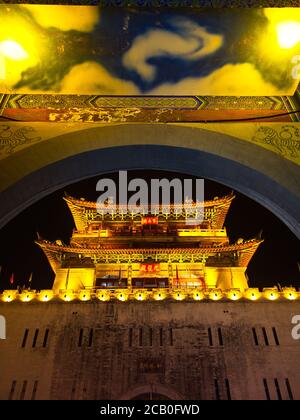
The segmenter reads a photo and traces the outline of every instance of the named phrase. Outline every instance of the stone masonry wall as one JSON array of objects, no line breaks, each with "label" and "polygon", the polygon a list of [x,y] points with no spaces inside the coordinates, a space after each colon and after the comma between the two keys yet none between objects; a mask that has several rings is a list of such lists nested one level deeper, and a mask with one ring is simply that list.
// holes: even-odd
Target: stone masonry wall
[{"label": "stone masonry wall", "polygon": [[291,320],[294,315],[300,315],[300,302],[279,301],[237,302],[154,301],[138,302],[70,302],[52,301],[47,303],[39,302],[22,303],[18,302],[0,303],[0,314],[5,316],[7,324],[7,340],[0,340],[0,399],[130,399],[144,393],[154,392],[172,399],[281,399],[300,399],[300,340],[294,340],[291,335],[293,326]]}]

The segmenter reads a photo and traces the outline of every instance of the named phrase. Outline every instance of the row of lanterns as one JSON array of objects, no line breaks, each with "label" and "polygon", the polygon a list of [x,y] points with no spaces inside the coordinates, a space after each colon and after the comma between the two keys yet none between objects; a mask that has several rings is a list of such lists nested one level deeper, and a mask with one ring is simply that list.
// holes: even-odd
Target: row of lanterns
[{"label": "row of lanterns", "polygon": [[228,299],[233,301],[237,301],[243,298],[252,301],[256,301],[262,298],[273,301],[283,297],[284,298],[292,301],[300,298],[300,293],[294,288],[284,288],[280,291],[276,288],[267,288],[260,292],[259,289],[253,288],[242,291],[239,289],[231,289],[226,291],[219,289],[212,289],[204,290],[200,289],[186,290],[181,289],[171,290],[159,289],[155,291],[137,290],[132,291],[127,289],[123,290],[118,289],[113,291],[100,289],[96,291],[84,290],[77,292],[70,290],[61,290],[58,294],[51,290],[43,290],[38,292],[31,290],[25,290],[20,293],[16,290],[6,290],[0,295],[0,299],[4,302],[9,302],[17,300],[24,302],[28,302],[35,300],[46,302],[58,297],[62,300],[68,302],[78,299],[81,301],[88,301],[94,298],[104,302],[112,299],[117,299],[120,301],[134,300],[143,301],[150,299],[161,301],[165,299],[170,298],[180,301],[187,299],[192,299],[198,301],[209,299],[214,301],[218,301],[222,299]]}]

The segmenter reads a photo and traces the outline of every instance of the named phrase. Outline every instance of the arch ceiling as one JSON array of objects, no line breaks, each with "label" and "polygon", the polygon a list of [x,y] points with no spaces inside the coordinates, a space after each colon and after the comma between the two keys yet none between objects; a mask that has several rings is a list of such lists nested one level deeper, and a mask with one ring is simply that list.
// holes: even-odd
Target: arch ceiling
[{"label": "arch ceiling", "polygon": [[275,9],[272,1],[230,1],[231,9],[226,1],[193,1],[191,7],[181,8],[186,3],[179,0],[167,9],[160,8],[165,2],[146,3],[132,1],[112,2],[113,7],[107,8],[101,0],[98,6],[88,6],[88,1],[80,10],[72,8],[84,2],[62,0],[60,5],[39,5],[15,0],[11,6],[0,5],[1,26],[0,33],[0,227],[6,223],[23,209],[52,191],[74,181],[105,172],[134,168],[178,171],[216,180],[248,195],[274,212],[300,237],[300,178],[299,174],[300,154],[298,68],[294,57],[300,56],[300,1],[277,1]]},{"label": "arch ceiling", "polygon": [[25,4],[0,5],[1,20],[0,39],[1,69],[0,88],[1,92],[29,93],[66,94],[135,96],[140,95],[203,95],[264,96],[293,95],[297,88],[299,77],[300,31],[300,9],[290,7],[281,8],[267,7],[236,8],[200,7],[134,7],[123,4],[123,7],[76,6]]}]

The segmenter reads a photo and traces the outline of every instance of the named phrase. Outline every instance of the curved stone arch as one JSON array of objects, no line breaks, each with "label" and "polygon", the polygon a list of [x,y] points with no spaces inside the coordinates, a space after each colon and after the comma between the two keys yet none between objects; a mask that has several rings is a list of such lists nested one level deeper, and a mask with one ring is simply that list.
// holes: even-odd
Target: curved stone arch
[{"label": "curved stone arch", "polygon": [[0,193],[1,204],[0,213],[0,227],[16,216],[19,212],[50,193],[71,183],[97,175],[124,169],[157,169],[184,173],[214,180],[243,193],[266,207],[281,219],[300,238],[300,169],[298,165],[284,159],[278,155],[249,142],[228,135],[206,130],[202,128],[173,125],[151,124],[124,124],[83,129],[46,140],[26,148],[1,162],[1,169],[9,181],[5,190]]},{"label": "curved stone arch", "polygon": [[130,389],[115,399],[120,400],[131,400],[135,398],[140,395],[146,394],[148,393],[159,394],[166,397],[171,400],[185,400],[185,399],[182,395],[172,388],[166,385],[158,384],[145,384]]}]

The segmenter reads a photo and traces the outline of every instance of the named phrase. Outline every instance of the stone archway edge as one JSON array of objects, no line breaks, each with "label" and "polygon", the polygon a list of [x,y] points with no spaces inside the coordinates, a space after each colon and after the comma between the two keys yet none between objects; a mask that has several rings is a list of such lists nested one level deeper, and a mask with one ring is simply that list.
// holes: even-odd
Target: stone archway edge
[{"label": "stone archway edge", "polygon": [[[300,131],[298,128],[298,123],[261,123],[253,122],[251,123],[178,123],[167,124],[159,123],[155,124],[139,123],[126,123],[125,125],[139,126],[143,125],[147,126],[154,125],[192,128],[205,130],[222,134],[241,140],[256,144],[261,147],[278,154],[288,160],[300,165]],[[34,146],[38,143],[69,134],[78,132],[82,134],[85,130],[87,131],[93,128],[101,128],[119,126],[125,124],[119,123],[73,123],[23,122],[4,122],[0,124],[0,162],[25,148]],[[141,144],[144,139],[140,139]]]},{"label": "stone archway edge", "polygon": [[1,161],[1,185],[3,190],[1,194],[0,225],[1,227],[22,210],[40,198],[70,183],[102,173],[116,171],[122,169],[156,169],[180,172],[216,180],[249,196],[271,210],[289,226],[300,237],[300,167],[279,155],[257,145],[225,134],[193,126],[153,124],[123,124],[110,126],[99,126],[71,132],[36,143]]},{"label": "stone archway edge", "polygon": [[[294,131],[298,130],[298,124],[265,124],[261,125],[256,123],[244,124],[197,124],[193,123],[183,124],[101,124],[77,124],[25,123],[21,126],[17,123],[0,124],[0,166],[1,170],[0,183],[0,191],[4,190],[10,185],[32,172],[57,161],[92,149],[137,144],[153,144],[183,147],[198,149],[222,155],[232,160],[232,150],[230,142],[236,140],[239,149],[245,145],[246,154],[236,150],[234,158],[243,159],[247,162],[252,154],[248,152],[247,143],[268,151],[273,152],[283,159],[280,166],[286,163],[292,162],[300,165],[300,137],[297,157],[291,157],[291,151],[286,147],[278,148],[278,144],[284,143],[277,138],[275,133],[282,133],[286,126]],[[262,129],[267,129],[273,133],[273,140],[268,139],[268,133],[259,135],[259,143],[253,140]],[[260,153],[256,153],[253,163],[254,167],[259,157]],[[297,145],[297,136],[291,141]],[[9,139],[11,143],[11,149],[7,145]],[[223,139],[223,144],[218,140]]]}]

